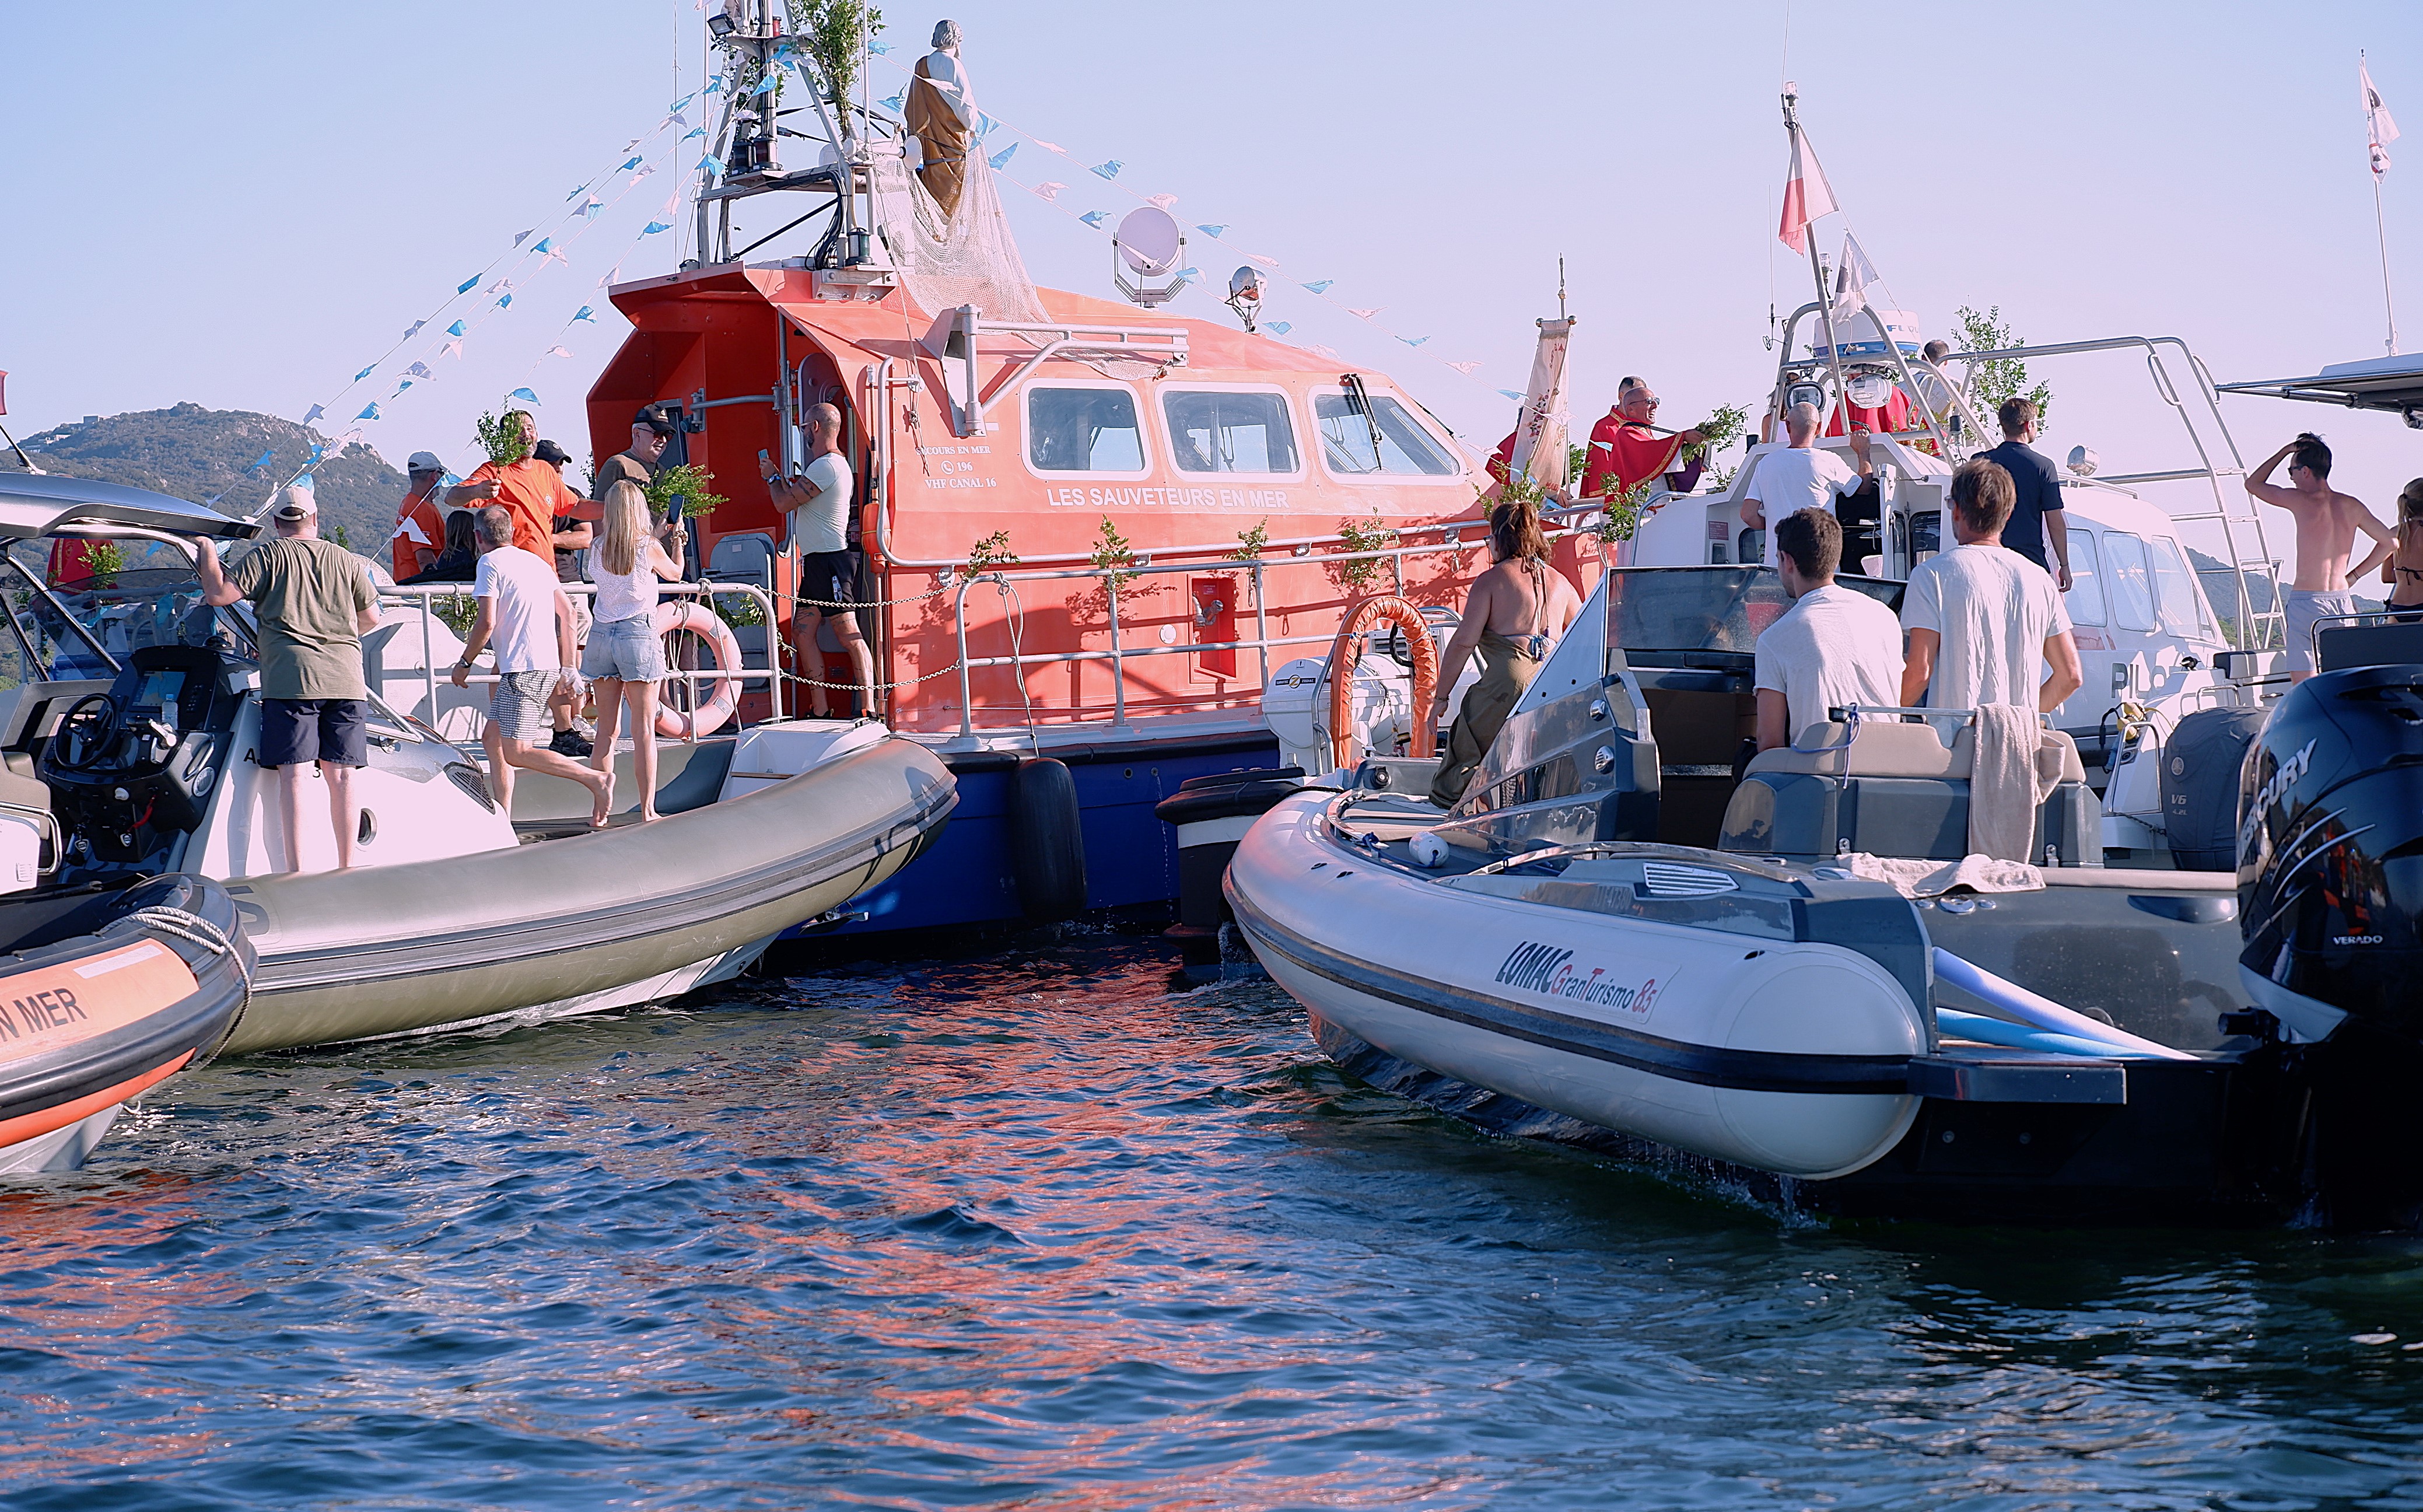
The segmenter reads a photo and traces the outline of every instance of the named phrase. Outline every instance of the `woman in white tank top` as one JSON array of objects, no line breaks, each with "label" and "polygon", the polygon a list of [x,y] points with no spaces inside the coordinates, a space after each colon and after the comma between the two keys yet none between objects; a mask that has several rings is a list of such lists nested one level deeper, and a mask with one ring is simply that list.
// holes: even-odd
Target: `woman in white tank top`
[{"label": "woman in white tank top", "polygon": [[[591,554],[595,590],[593,626],[582,657],[582,675],[596,684],[599,736],[591,760],[600,771],[612,772],[618,708],[628,712],[641,820],[656,820],[657,756],[655,725],[657,687],[666,675],[662,645],[652,622],[660,581],[682,581],[681,567],[651,533],[646,498],[639,485],[626,481],[611,485],[603,502],[602,543]],[[681,549],[685,528],[678,517],[669,527],[675,551]]]}]

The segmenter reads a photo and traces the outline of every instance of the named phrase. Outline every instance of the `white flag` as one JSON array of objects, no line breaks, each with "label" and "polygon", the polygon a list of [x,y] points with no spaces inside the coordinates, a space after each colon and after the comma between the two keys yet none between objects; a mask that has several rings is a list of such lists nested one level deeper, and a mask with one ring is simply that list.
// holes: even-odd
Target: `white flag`
[{"label": "white flag", "polygon": [[[1854,238],[1846,231],[1833,292],[1832,315],[1838,323],[1870,307],[1868,301],[1868,285],[1877,280],[1877,275]],[[1847,328],[1838,327],[1839,339],[1854,339]]]},{"label": "white flag", "polygon": [[2369,77],[2368,69],[2360,53],[2359,76],[2361,96],[2368,121],[2368,146],[2371,168],[2376,176],[2384,175],[2392,163],[2385,146],[2399,136],[2399,129]]},{"label": "white flag", "polygon": [[1568,423],[1564,394],[1564,370],[1573,319],[1538,320],[1538,342],[1509,466],[1510,476],[1527,476],[1544,492],[1564,487],[1567,481],[1567,442]]}]

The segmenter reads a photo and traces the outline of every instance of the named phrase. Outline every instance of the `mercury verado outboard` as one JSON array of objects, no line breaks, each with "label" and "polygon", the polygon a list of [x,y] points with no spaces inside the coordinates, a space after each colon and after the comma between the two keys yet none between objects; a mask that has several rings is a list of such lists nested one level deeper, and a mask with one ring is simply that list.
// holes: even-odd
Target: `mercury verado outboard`
[{"label": "mercury verado outboard", "polygon": [[2423,1005],[2413,909],[2422,896],[2423,666],[2318,676],[2284,701],[2247,768],[2247,845],[2240,872],[2122,871],[2095,865],[2095,808],[2067,740],[2049,734],[2039,759],[2059,762],[2037,832],[2043,886],[1913,898],[1856,873],[1861,854],[1958,862],[1965,848],[1969,739],[1950,710],[1899,723],[1835,723],[1799,750],[1723,765],[1746,723],[1750,631],[1775,606],[1771,574],[1613,573],[1539,676],[1454,812],[1350,780],[1286,799],[1240,843],[1226,885],[1242,932],[1276,980],[1307,1005],[1322,1046],[1353,1073],[1489,1126],[1722,1173],[1785,1202],[1821,1212],[1994,1222],[2402,1222],[2416,1216],[2423,1162],[2399,1094],[2423,1066]]}]

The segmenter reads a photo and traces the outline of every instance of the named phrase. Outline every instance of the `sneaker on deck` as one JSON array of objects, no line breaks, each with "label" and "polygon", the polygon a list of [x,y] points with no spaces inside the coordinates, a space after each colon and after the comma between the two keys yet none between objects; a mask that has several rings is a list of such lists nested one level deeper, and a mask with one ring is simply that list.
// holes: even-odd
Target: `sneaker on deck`
[{"label": "sneaker on deck", "polygon": [[549,748],[556,753],[574,758],[587,758],[593,755],[594,747],[590,740],[582,739],[576,729],[565,729],[554,732]]}]

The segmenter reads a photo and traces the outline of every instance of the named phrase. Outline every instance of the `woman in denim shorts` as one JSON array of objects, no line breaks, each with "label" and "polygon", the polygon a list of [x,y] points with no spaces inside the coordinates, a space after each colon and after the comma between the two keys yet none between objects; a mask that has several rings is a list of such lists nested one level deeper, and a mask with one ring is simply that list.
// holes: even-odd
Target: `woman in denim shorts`
[{"label": "woman in denim shorts", "polygon": [[[598,737],[591,761],[601,771],[612,772],[617,705],[628,713],[641,822],[656,820],[657,758],[655,724],[659,683],[667,675],[662,644],[652,624],[660,581],[682,581],[681,567],[652,533],[646,498],[639,485],[627,481],[613,483],[603,501],[602,543],[593,550],[594,622],[581,660],[581,674],[595,684]],[[677,554],[684,549],[685,526],[677,517],[669,523],[667,538]]]}]

